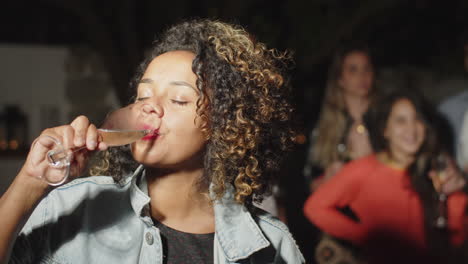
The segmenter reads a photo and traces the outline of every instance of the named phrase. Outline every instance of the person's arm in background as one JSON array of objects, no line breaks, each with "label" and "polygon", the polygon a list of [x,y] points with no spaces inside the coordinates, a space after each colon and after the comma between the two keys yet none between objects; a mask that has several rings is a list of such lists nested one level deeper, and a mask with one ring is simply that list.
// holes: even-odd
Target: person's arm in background
[{"label": "person's arm in background", "polygon": [[449,159],[443,172],[443,177],[438,176],[438,173],[434,170],[429,171],[429,177],[432,181],[435,188],[437,192],[441,192],[447,195],[463,190],[466,185],[466,178],[463,173],[459,168],[456,163],[453,157],[449,156],[448,159]]},{"label": "person's arm in background", "polygon": [[352,204],[358,193],[363,182],[366,173],[361,166],[362,162],[358,161],[350,163],[344,167],[333,177],[317,189],[307,200],[304,206],[304,213],[308,219],[325,232],[333,236],[353,242],[355,244],[361,244],[365,238],[365,229],[361,223],[357,222],[340,212],[338,209]]},{"label": "person's arm in background", "polygon": [[466,112],[465,112],[462,124],[459,140],[457,155],[457,160],[459,165],[466,175],[467,173],[468,175],[468,108]]},{"label": "person's arm in background", "polygon": [[468,197],[466,193],[462,192],[456,192],[448,197],[447,204],[447,210],[448,228],[450,236],[450,240],[452,244],[457,247],[461,246],[467,239],[467,232],[468,232],[466,224],[468,223],[468,216],[466,215],[467,201]]},{"label": "person's arm in background", "polygon": [[439,136],[439,140],[450,153],[455,156],[456,154],[459,142],[462,121],[464,112],[461,108],[465,106],[459,102],[458,96],[454,96],[447,99],[442,102],[437,108],[437,115],[435,118],[437,123]]}]

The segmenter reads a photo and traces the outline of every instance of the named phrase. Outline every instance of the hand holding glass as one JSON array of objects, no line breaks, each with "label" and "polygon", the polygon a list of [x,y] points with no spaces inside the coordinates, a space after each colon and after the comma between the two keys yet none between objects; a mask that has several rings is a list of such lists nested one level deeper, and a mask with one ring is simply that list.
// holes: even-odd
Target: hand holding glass
[{"label": "hand holding glass", "polygon": [[447,169],[450,159],[448,155],[443,153],[437,156],[433,162],[432,167],[436,174],[436,175],[432,180],[433,185],[435,190],[439,193],[437,195],[438,203],[438,208],[437,206],[438,214],[435,220],[435,227],[440,228],[447,228],[447,215],[446,208],[447,198],[448,198],[446,194],[442,192],[442,187],[444,183],[445,183],[447,179],[445,171]]},{"label": "hand holding glass", "polygon": [[[41,177],[50,185],[55,186],[61,185],[69,178],[70,174],[75,174],[71,167],[74,155],[81,151],[86,151],[86,147],[74,149],[66,149],[58,139],[48,135],[41,135],[36,141],[31,150],[42,147],[42,152],[46,153],[38,159],[33,159],[33,165],[42,171]],[[155,132],[151,130],[140,130],[132,123],[131,112],[131,107],[129,106],[112,112],[106,119],[103,126],[97,130],[99,142],[104,142],[108,147],[121,146],[133,143],[147,135]],[[78,175],[71,175],[75,177]]]}]

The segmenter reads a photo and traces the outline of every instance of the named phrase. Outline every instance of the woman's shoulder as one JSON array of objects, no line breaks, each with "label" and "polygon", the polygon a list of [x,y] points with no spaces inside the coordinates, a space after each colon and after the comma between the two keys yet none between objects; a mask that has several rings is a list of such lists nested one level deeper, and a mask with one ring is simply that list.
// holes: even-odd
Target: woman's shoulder
[{"label": "woman's shoulder", "polygon": [[83,219],[93,219],[97,221],[105,219],[110,215],[125,214],[131,212],[131,208],[125,208],[121,206],[109,206],[124,201],[128,201],[129,196],[127,191],[130,181],[125,184],[119,184],[114,182],[112,177],[104,176],[94,176],[90,177],[76,179],[49,192],[38,204],[31,214],[20,232],[20,236],[25,237],[34,237],[38,234],[46,233],[53,229],[55,231],[59,230],[63,233],[72,232],[76,223],[84,223],[91,224]]},{"label": "woman's shoulder", "polygon": [[129,177],[125,178],[121,183],[117,183],[111,176],[86,176],[88,177],[83,177],[75,179],[65,184],[58,187],[54,190],[61,191],[69,189],[73,189],[80,188],[87,186],[94,186],[97,188],[108,187],[123,186],[127,185],[131,180],[131,178]]},{"label": "woman's shoulder", "polygon": [[111,176],[91,176],[76,179],[55,189],[48,195],[50,202],[54,204],[54,206],[64,206],[85,203],[102,203],[110,199],[117,199],[117,196],[125,195],[131,184],[131,179],[127,178],[122,182],[115,182]]},{"label": "woman's shoulder", "polygon": [[[53,190],[48,196],[64,196],[64,195],[68,198],[72,193],[75,198],[80,198],[80,194],[86,196],[91,195],[113,190],[118,191],[122,191],[126,189],[131,184],[131,179],[127,178],[123,181],[119,183],[114,181],[114,179],[110,176],[90,176],[76,179],[65,184]],[[74,198],[70,197],[71,199],[75,199]]]},{"label": "woman's shoulder", "polygon": [[30,217],[28,221],[31,227],[42,224],[48,221],[55,221],[64,215],[79,211],[84,214],[88,213],[91,214],[109,206],[107,205],[115,203],[118,200],[127,199],[127,191],[131,181],[127,179],[125,183],[116,183],[110,176],[93,176],[91,177],[79,178],[54,189],[44,198],[40,202]]}]

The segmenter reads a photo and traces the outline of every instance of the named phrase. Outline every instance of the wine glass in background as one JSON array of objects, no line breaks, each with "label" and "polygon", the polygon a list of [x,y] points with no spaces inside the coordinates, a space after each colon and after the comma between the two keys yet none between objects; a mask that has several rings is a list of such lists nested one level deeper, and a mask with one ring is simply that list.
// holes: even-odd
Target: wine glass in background
[{"label": "wine glass in background", "polygon": [[437,209],[437,214],[434,225],[438,228],[447,228],[447,198],[448,198],[446,194],[442,192],[442,185],[446,182],[447,178],[445,171],[450,161],[450,157],[445,153],[441,153],[436,156],[432,162],[432,168],[435,172],[435,176],[431,178],[435,191],[436,189],[438,202]]},{"label": "wine glass in background", "polygon": [[[72,164],[75,155],[82,151],[87,151],[86,147],[72,149],[68,149],[64,147],[62,142],[56,138],[46,135],[42,135],[37,139],[33,145],[35,155],[32,158],[33,164],[41,174],[39,176],[45,180],[49,185],[56,186],[63,184],[71,176],[75,177],[83,169],[78,167],[81,164]],[[150,134],[157,134],[155,130],[141,129],[137,129],[134,119],[131,114],[131,106],[126,106],[110,113],[106,118],[103,125],[98,130],[98,141],[106,143],[107,147],[121,146],[130,144]]]}]

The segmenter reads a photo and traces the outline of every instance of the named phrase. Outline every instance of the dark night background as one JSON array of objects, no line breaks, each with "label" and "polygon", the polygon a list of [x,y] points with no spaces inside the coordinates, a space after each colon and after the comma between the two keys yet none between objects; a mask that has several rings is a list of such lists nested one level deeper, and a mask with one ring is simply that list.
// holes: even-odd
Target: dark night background
[{"label": "dark night background", "polygon": [[[294,52],[295,65],[291,72],[297,109],[306,132],[313,124],[317,117],[325,84],[327,69],[331,54],[344,40],[355,39],[366,41],[372,49],[377,68],[408,66],[424,69],[439,76],[463,75],[463,47],[460,36],[463,32],[468,30],[468,0],[429,1],[417,0],[364,0],[360,1],[342,0],[318,0],[300,1],[259,0],[253,1],[229,0],[222,1],[210,0],[189,1],[185,0],[159,1],[153,0],[38,0],[34,1],[16,0],[3,2],[0,11],[0,44],[17,44],[57,46],[86,46],[99,53],[108,72],[120,102],[126,102],[128,83],[136,67],[158,32],[183,18],[204,17],[216,18],[243,25],[261,41],[271,47]],[[289,226],[306,256],[310,259],[314,240],[314,230],[302,216],[302,204],[307,194],[301,174],[305,145],[301,145],[284,168],[283,186],[286,191],[285,200]]]},{"label": "dark night background", "polygon": [[112,77],[120,98],[124,96],[128,81],[142,57],[145,48],[149,47],[158,32],[184,18],[209,17],[241,24],[269,46],[294,51],[296,66],[292,73],[298,97],[302,98],[298,103],[299,109],[312,104],[301,100],[320,101],[328,60],[334,49],[348,39],[360,39],[368,42],[372,49],[377,66],[389,66],[405,64],[421,66],[440,71],[461,70],[462,57],[459,36],[468,24],[468,2],[463,0],[439,1],[420,0],[406,1],[402,0],[358,1],[335,0],[291,1],[266,0],[246,1],[229,0],[225,1],[204,0],[196,1],[179,0],[167,1],[143,0],[136,1],[126,0],[110,1],[72,0],[68,1],[52,0],[17,0],[3,3],[0,13],[0,43],[31,44],[65,46],[87,45],[101,54]]}]

